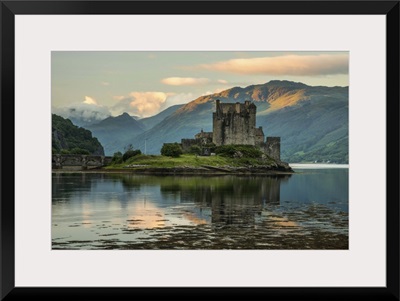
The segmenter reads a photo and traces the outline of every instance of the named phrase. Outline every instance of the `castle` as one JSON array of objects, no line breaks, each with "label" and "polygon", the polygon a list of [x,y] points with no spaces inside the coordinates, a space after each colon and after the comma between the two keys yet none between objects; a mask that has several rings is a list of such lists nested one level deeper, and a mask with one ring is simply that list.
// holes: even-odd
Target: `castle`
[{"label": "castle", "polygon": [[280,162],[280,137],[267,137],[266,140],[262,127],[256,127],[256,112],[257,108],[255,104],[245,100],[244,104],[239,102],[233,103],[221,103],[220,100],[216,100],[216,108],[213,114],[213,132],[201,132],[195,135],[194,139],[181,139],[181,145],[184,152],[189,151],[192,146],[199,146],[203,148],[203,155],[209,155],[207,146],[212,144],[216,146],[227,145],[252,145],[257,147],[267,155]]}]

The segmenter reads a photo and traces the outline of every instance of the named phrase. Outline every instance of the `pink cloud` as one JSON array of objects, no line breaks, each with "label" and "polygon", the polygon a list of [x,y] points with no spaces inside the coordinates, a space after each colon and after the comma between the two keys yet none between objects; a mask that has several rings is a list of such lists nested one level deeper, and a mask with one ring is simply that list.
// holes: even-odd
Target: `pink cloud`
[{"label": "pink cloud", "polygon": [[97,101],[93,98],[89,96],[85,96],[85,101],[84,99],[83,103],[88,104],[97,105]]},{"label": "pink cloud", "polygon": [[169,77],[161,80],[162,83],[167,85],[180,86],[186,86],[203,85],[207,84],[211,81],[209,79],[205,78],[201,78],[183,77]]},{"label": "pink cloud", "polygon": [[160,110],[165,104],[168,97],[173,95],[173,93],[157,92],[131,92],[128,96],[121,98],[122,97],[113,98],[119,102],[110,109],[113,115],[118,115],[124,112],[134,115],[142,117],[146,117],[151,116],[159,112]]},{"label": "pink cloud", "polygon": [[246,74],[250,75],[254,74],[277,75],[287,75],[308,76],[317,75],[340,74],[348,74],[348,53],[344,53],[337,55],[326,54],[316,55],[289,55],[273,57],[246,58],[223,61],[211,64],[204,64],[197,66],[198,68],[217,71],[239,74]]}]

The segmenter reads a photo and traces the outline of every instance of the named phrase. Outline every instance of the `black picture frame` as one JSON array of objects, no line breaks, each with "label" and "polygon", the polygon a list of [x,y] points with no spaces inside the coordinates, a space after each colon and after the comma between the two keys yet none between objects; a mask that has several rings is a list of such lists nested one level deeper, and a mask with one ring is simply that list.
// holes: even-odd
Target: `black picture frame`
[{"label": "black picture frame", "polygon": [[[150,300],[163,299],[184,300],[201,299],[238,300],[399,300],[399,141],[399,1],[229,1],[229,6],[227,1],[1,1],[1,173],[1,300],[15,300],[39,298],[41,300],[54,300],[60,298],[71,300]],[[356,15],[386,15],[386,51],[387,125],[386,165],[387,179],[386,185],[387,241],[386,287],[306,287],[302,288],[296,287],[267,288],[257,287],[250,288],[238,287],[233,288],[223,287],[142,287],[138,288],[74,287],[15,287],[15,239],[14,235],[15,219],[14,215],[15,187],[14,178],[15,150],[14,146],[15,98],[14,63],[15,53],[15,15],[21,14],[62,15],[75,14],[249,14],[265,14],[269,14]]]}]

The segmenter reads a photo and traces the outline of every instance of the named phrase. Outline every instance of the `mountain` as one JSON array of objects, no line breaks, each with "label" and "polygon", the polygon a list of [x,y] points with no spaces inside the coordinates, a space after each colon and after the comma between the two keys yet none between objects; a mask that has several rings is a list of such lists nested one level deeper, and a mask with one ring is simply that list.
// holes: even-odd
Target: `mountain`
[{"label": "mountain", "polygon": [[168,108],[153,116],[145,118],[139,120],[139,122],[146,130],[150,129],[167,117],[172,114],[184,105],[175,105]]},{"label": "mountain", "polygon": [[104,155],[104,150],[97,138],[93,137],[91,132],[89,130],[79,127],[75,125],[69,120],[55,114],[52,114],[52,144],[53,152],[69,151],[78,152],[86,151],[93,155]]},{"label": "mountain", "polygon": [[143,152],[145,148],[147,153],[159,154],[162,144],[166,142],[179,142],[183,138],[191,138],[202,129],[206,131],[212,131],[212,114],[215,108],[215,100],[220,99],[222,103],[243,102],[247,100],[254,101],[257,107],[257,126],[263,126],[265,136],[281,136],[281,159],[288,162],[317,161],[327,161],[339,163],[348,163],[348,87],[336,87],[310,86],[300,83],[285,81],[271,81],[264,84],[248,86],[244,88],[236,87],[217,93],[200,97],[181,107],[150,129],[134,138],[132,144]]},{"label": "mountain", "polygon": [[123,152],[124,148],[129,144],[135,144],[131,139],[144,131],[144,128],[141,123],[127,113],[124,113],[120,115],[115,117],[109,117],[103,120],[98,123],[86,126],[86,128],[90,130],[97,137],[104,147],[104,150],[107,155],[112,155],[116,152],[119,151]]},{"label": "mountain", "polygon": [[122,115],[115,117],[109,117],[95,124],[90,124],[85,127],[89,129],[96,135],[104,146],[106,155],[112,155],[116,152],[120,151],[123,152],[125,147],[131,144],[136,148],[136,142],[135,137],[142,133],[146,130],[150,129],[184,105],[174,105],[153,116],[141,119],[136,116],[131,116],[127,113],[123,113]]},{"label": "mountain", "polygon": [[[69,116],[68,119],[70,119],[74,125],[76,125],[80,127],[87,128],[91,126],[96,125],[102,121],[106,119],[112,117],[110,116],[106,116],[102,118],[100,114],[97,114],[97,116],[95,117],[99,119],[88,119],[78,116]],[[129,116],[135,120],[139,120],[141,118],[138,116],[133,116],[131,115]],[[96,112],[93,112],[93,114],[96,114]],[[128,115],[130,114],[124,113]]]},{"label": "mountain", "polygon": [[281,102],[290,98],[287,92],[274,102],[271,102],[271,107],[257,116],[257,124],[263,127],[266,136],[281,136],[281,157],[288,162],[319,161],[342,163],[348,163],[348,91],[348,87],[308,87],[289,94],[303,94],[298,100],[286,105],[282,105],[275,107],[275,102]]}]

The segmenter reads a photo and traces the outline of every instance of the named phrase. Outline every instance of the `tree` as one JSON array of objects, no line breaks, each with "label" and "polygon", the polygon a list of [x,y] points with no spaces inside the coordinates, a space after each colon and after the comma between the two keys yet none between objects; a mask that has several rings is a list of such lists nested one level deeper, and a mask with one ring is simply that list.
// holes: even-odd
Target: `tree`
[{"label": "tree", "polygon": [[128,150],[123,154],[122,159],[124,162],[128,160],[128,159],[137,155],[141,154],[141,151],[140,150],[136,150],[130,149]]},{"label": "tree", "polygon": [[121,152],[118,152],[114,153],[114,154],[112,158],[112,161],[110,161],[114,164],[118,164],[122,163],[123,159],[122,158],[123,154]]},{"label": "tree", "polygon": [[179,157],[183,152],[181,146],[177,143],[165,143],[161,149],[161,155],[165,156],[174,157]]}]

